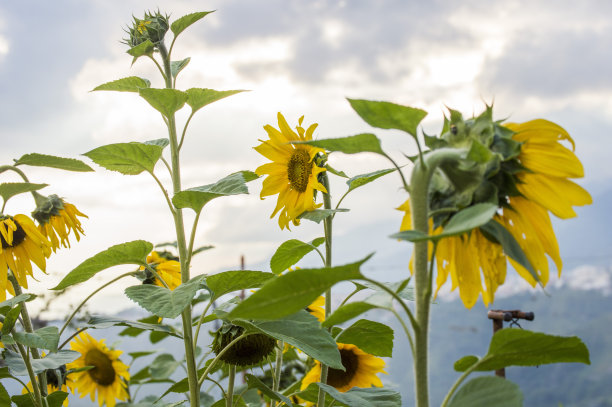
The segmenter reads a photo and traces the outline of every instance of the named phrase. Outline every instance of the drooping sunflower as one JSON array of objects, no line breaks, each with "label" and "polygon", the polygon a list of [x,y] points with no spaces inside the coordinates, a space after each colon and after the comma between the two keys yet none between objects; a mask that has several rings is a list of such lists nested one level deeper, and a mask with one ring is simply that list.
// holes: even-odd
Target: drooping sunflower
[{"label": "drooping sunflower", "polygon": [[[341,392],[345,392],[354,387],[368,388],[373,386],[378,387],[382,387],[382,382],[377,376],[378,373],[384,373],[385,362],[380,358],[366,353],[356,346],[351,344],[344,344],[338,343],[338,348],[345,371],[331,368],[328,369],[328,375],[327,384],[332,386]],[[319,382],[321,374],[321,363],[315,360],[315,366],[302,378],[301,390],[306,389],[309,384]]]},{"label": "drooping sunflower", "polygon": [[[562,264],[558,246],[548,211],[563,219],[577,216],[572,207],[590,204],[592,200],[587,191],[568,179],[583,177],[583,166],[573,152],[574,141],[563,128],[547,120],[539,119],[520,124],[509,123],[503,125],[502,129],[509,129],[512,139],[520,148],[520,152],[514,157],[515,163],[502,168],[495,175],[494,181],[504,180],[495,186],[499,194],[500,209],[493,219],[507,229],[521,247],[540,281],[544,286],[549,280],[549,258],[554,262],[560,276]],[[436,254],[437,278],[436,294],[450,276],[452,283],[451,291],[458,287],[461,299],[467,308],[472,308],[481,293],[485,306],[492,302],[497,288],[504,283],[508,259],[521,277],[534,287],[537,282],[530,272],[505,254],[501,245],[479,229],[475,229],[468,234],[439,240]],[[400,230],[411,229],[411,215],[409,199],[397,209],[405,211]],[[430,234],[440,234],[444,228],[441,224],[434,228],[430,220]],[[572,151],[560,143],[566,139],[572,146]],[[504,168],[512,169],[504,175]]]},{"label": "drooping sunflower", "polygon": [[298,216],[307,211],[311,211],[321,206],[321,204],[315,204],[315,190],[327,193],[326,189],[318,180],[318,175],[326,169],[318,166],[315,161],[316,154],[325,154],[323,149],[303,144],[290,144],[294,141],[310,141],[317,126],[316,122],[305,130],[302,126],[303,116],[299,119],[298,127],[296,126],[297,133],[290,128],[280,111],[277,118],[280,131],[270,125],[263,126],[268,134],[270,140],[259,140],[262,144],[254,148],[258,152],[273,162],[258,167],[255,171],[258,176],[267,175],[260,195],[262,199],[267,196],[278,194],[277,204],[271,216],[272,219],[279,212],[278,222],[281,229],[288,228],[290,220],[296,227],[300,223]]},{"label": "drooping sunflower", "polygon": [[128,397],[125,381],[129,380],[128,366],[119,360],[122,351],[108,349],[103,340],[98,341],[85,332],[81,332],[70,344],[72,350],[79,352],[81,356],[73,362],[67,365],[67,369],[77,369],[89,366],[95,366],[92,369],[71,374],[71,378],[74,383],[74,387],[82,398],[89,394],[93,402],[96,398],[96,392],[99,406],[105,403],[107,407],[114,407],[117,400],[125,401]]},{"label": "drooping sunflower", "polygon": [[23,214],[19,214],[14,216],[4,215],[0,215],[0,301],[5,301],[7,290],[14,295],[13,287],[8,282],[8,269],[10,269],[18,282],[22,287],[27,288],[27,282],[26,275],[33,276],[31,261],[33,262],[43,271],[45,271],[46,263],[46,259],[51,253],[51,243],[40,232],[30,218]]},{"label": "drooping sunflower", "polygon": [[70,243],[68,238],[70,233],[74,233],[76,240],[80,241],[80,234],[84,234],[80,221],[77,216],[88,218],[73,205],[65,201],[56,195],[52,195],[45,197],[36,193],[37,208],[32,213],[33,218],[39,223],[39,229],[43,235],[50,240],[54,252],[61,246],[70,248]]},{"label": "drooping sunflower", "polygon": [[[180,262],[176,260],[169,260],[170,256],[163,256],[156,251],[152,251],[147,257],[147,262],[159,275],[166,283],[169,289],[173,290],[182,283],[181,277]],[[145,283],[151,283],[161,287],[164,287],[163,283],[153,276],[151,278],[145,281]]]}]

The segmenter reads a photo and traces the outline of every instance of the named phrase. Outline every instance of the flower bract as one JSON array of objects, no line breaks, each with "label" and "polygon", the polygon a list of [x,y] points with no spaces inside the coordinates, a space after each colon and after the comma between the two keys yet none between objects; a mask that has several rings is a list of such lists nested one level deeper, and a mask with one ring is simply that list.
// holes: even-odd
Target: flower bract
[{"label": "flower bract", "polygon": [[67,365],[67,369],[78,369],[93,365],[92,369],[69,374],[74,383],[74,387],[80,395],[81,398],[90,395],[92,402],[97,398],[100,407],[105,403],[107,407],[114,407],[118,400],[125,401],[128,397],[125,381],[129,380],[128,366],[119,360],[122,351],[108,349],[103,340],[98,341],[85,332],[81,332],[70,344],[72,350],[79,352],[81,356],[73,362]]},{"label": "flower bract", "polygon": [[289,228],[289,221],[297,226],[300,222],[298,217],[304,212],[314,210],[322,204],[315,204],[315,191],[327,192],[325,188],[318,180],[318,175],[326,169],[318,166],[315,161],[316,154],[325,154],[323,149],[303,144],[290,144],[296,141],[310,141],[317,126],[317,123],[311,125],[305,130],[302,126],[303,116],[299,119],[299,123],[296,127],[297,133],[291,129],[282,114],[278,112],[278,120],[279,130],[267,124],[264,128],[269,136],[269,140],[259,140],[263,143],[254,149],[273,162],[258,167],[255,171],[258,176],[266,175],[261,193],[261,198],[278,194],[277,204],[271,216],[272,217],[279,213],[278,223],[281,229]]}]

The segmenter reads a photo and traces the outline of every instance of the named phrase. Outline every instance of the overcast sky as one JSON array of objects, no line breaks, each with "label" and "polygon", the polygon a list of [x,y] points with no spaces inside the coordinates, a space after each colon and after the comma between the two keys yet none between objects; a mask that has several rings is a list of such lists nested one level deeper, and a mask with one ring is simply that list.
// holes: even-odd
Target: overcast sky
[{"label": "overcast sky", "polygon": [[[0,159],[2,165],[30,152],[76,157],[100,145],[166,137],[160,117],[138,95],[89,91],[99,84],[130,75],[150,78],[155,86],[162,86],[155,70],[143,58],[133,66],[121,39],[132,15],[142,17],[144,10],[160,8],[174,19],[193,11],[215,11],[182,34],[173,54],[176,60],[191,56],[191,62],[179,78],[178,88],[248,89],[252,90],[205,107],[192,122],[183,153],[184,188],[207,184],[233,172],[255,168],[266,161],[251,148],[267,135],[261,127],[268,123],[276,126],[276,112],[281,111],[293,126],[302,114],[306,123],[319,122],[315,137],[328,138],[373,131],[383,140],[383,147],[397,157],[415,152],[409,137],[398,132],[372,129],[353,112],[344,97],[391,101],[424,109],[430,113],[423,123],[426,133],[438,133],[445,105],[463,111],[466,116],[494,101],[496,118],[523,122],[541,116],[563,125],[576,140],[578,154],[585,167],[586,177],[579,181],[596,197],[609,191],[612,172],[608,157],[612,130],[612,3],[608,1],[423,1],[389,0],[317,1],[279,0],[157,1],[60,0],[51,2],[0,2]],[[32,181],[52,184],[42,192],[60,194],[90,216],[84,223],[86,238],[50,258],[48,270],[57,276],[41,278],[40,288],[53,286],[59,277],[93,254],[115,244],[142,238],[155,243],[174,239],[171,218],[153,180],[146,175],[123,176],[96,168],[96,173],[65,173],[55,170],[27,169]],[[276,199],[259,200],[260,180],[250,184],[251,195],[219,199],[205,208],[197,237],[199,245],[212,244],[217,248],[199,256],[193,274],[236,268],[241,254],[245,254],[248,268],[264,268],[277,245],[290,238],[309,240],[323,234],[321,225],[304,223],[292,232],[279,231],[276,220],[268,220]],[[352,211],[335,219],[335,264],[353,261],[373,250],[378,251],[367,272],[382,280],[396,280],[406,275],[406,262],[397,255],[409,246],[386,238],[400,226],[401,214],[393,209],[406,199],[394,174],[369,187],[355,192],[342,204]],[[331,163],[352,176],[390,166],[382,159],[365,154],[351,157],[331,155]],[[32,209],[28,196],[8,203],[7,213],[29,213]],[[87,292],[121,270],[108,270],[84,288]],[[331,184],[335,200],[345,191],[342,179]],[[108,291],[107,296],[119,296],[126,283]],[[112,302],[117,309],[129,305],[129,300]],[[2,182],[18,180],[2,173]]]}]

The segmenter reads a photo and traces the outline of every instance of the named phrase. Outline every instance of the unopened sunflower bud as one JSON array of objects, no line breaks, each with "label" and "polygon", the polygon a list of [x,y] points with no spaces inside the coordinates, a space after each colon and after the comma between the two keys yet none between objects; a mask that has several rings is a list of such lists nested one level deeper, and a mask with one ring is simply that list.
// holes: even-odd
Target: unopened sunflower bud
[{"label": "unopened sunflower bud", "polygon": [[169,15],[163,15],[158,11],[154,13],[146,12],[143,19],[133,18],[134,20],[132,27],[130,27],[125,31],[129,34],[129,38],[123,40],[129,47],[134,47],[148,40],[150,40],[155,46],[163,42],[165,35],[169,28]]},{"label": "unopened sunflower bud", "polygon": [[[231,365],[244,366],[254,365],[262,361],[273,352],[276,343],[275,339],[263,334],[252,334],[240,340],[227,349],[219,359]],[[225,324],[215,333],[215,337],[212,345],[212,349],[215,354],[218,354],[244,332],[244,328],[230,324]]]}]

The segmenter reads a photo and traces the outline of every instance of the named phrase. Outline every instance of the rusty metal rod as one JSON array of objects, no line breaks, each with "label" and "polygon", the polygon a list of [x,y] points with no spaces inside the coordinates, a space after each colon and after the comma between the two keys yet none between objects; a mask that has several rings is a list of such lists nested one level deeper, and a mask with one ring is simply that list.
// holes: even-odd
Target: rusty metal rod
[{"label": "rusty metal rod", "polygon": [[[525,312],[518,310],[489,310],[487,315],[489,319],[493,320],[493,334],[495,334],[498,330],[503,329],[503,325],[504,321],[508,322],[517,319],[524,319],[529,321],[533,321],[535,316],[533,312]],[[495,371],[495,375],[499,377],[505,378],[505,369],[503,368]]]}]

